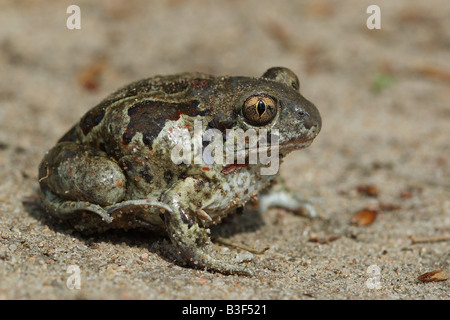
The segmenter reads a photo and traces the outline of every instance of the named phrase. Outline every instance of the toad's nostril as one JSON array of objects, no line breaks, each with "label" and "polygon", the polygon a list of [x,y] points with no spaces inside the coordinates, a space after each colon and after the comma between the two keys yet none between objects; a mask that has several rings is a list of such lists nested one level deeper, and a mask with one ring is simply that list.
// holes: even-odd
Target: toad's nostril
[{"label": "toad's nostril", "polygon": [[308,118],[304,120],[304,125],[306,129],[310,129],[313,125],[313,122]]},{"label": "toad's nostril", "polygon": [[301,118],[306,129],[309,129],[314,125],[309,114],[302,110],[301,110],[297,112]]}]

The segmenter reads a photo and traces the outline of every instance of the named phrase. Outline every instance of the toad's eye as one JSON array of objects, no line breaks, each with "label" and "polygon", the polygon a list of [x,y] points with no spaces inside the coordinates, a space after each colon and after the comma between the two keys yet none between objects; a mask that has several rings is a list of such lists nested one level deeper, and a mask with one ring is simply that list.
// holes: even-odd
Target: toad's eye
[{"label": "toad's eye", "polygon": [[263,126],[271,122],[276,116],[278,107],[278,103],[276,99],[268,95],[264,94],[256,94],[246,99],[243,105],[242,112],[247,122],[252,125],[257,126]]}]

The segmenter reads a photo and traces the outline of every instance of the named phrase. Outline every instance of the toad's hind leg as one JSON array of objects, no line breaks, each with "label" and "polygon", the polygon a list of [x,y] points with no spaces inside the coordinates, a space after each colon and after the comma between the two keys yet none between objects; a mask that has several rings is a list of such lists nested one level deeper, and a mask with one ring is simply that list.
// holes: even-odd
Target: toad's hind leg
[{"label": "toad's hind leg", "polygon": [[95,212],[109,223],[111,219],[106,210],[102,208],[122,201],[125,197],[126,179],[119,165],[104,152],[100,150],[73,142],[60,142],[46,154],[39,167],[39,179],[41,190],[41,197],[47,212],[58,217],[63,218],[81,210]]},{"label": "toad's hind leg", "polygon": [[233,274],[252,275],[251,271],[236,262],[227,255],[221,255],[216,253],[208,233],[205,228],[201,227],[194,217],[196,213],[195,208],[192,206],[194,197],[197,192],[195,186],[205,183],[200,178],[189,177],[184,180],[181,180],[168,190],[163,197],[163,201],[169,204],[172,210],[165,212],[165,222],[168,233],[177,254],[188,264],[193,267],[215,271],[227,274]]},{"label": "toad's hind leg", "polygon": [[112,219],[109,213],[103,208],[101,206],[84,201],[77,201],[65,200],[56,195],[47,188],[42,188],[40,196],[46,210],[52,215],[62,219],[67,218],[71,218],[76,212],[83,211],[87,211],[95,213],[101,217],[104,221],[108,223],[112,222]]}]

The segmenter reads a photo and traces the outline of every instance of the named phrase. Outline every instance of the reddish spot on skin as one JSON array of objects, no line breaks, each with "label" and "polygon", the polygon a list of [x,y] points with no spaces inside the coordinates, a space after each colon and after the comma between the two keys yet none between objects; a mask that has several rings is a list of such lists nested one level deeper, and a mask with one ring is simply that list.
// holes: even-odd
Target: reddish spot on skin
[{"label": "reddish spot on skin", "polygon": [[202,167],[203,171],[210,171],[210,168],[208,167],[203,167],[203,169]]},{"label": "reddish spot on skin", "polygon": [[135,157],[134,155],[133,160],[140,165],[143,165],[143,162],[139,160],[138,160],[136,156]]},{"label": "reddish spot on skin", "polygon": [[231,173],[237,170],[239,170],[247,166],[247,164],[231,164],[224,167],[221,172],[226,175]]},{"label": "reddish spot on skin", "polygon": [[69,168],[69,177],[72,178],[73,177],[72,168]]},{"label": "reddish spot on skin", "polygon": [[258,205],[259,205],[257,196],[252,196],[250,199],[252,204],[254,207],[258,207]]},{"label": "reddish spot on skin", "polygon": [[126,150],[128,146],[125,141],[122,140],[122,146],[124,150]]},{"label": "reddish spot on skin", "polygon": [[118,187],[122,187],[123,185],[123,183],[121,182],[116,182],[116,186]]},{"label": "reddish spot on skin", "polygon": [[[130,136],[132,135],[132,131],[128,128],[125,128],[124,133],[125,136]],[[127,142],[126,144],[124,140],[123,142],[124,146],[127,146],[128,144]]]},{"label": "reddish spot on skin", "polygon": [[197,90],[206,88],[210,87],[210,82],[207,80],[195,79],[191,81],[190,80],[190,85],[193,90]]},{"label": "reddish spot on skin", "polygon": [[179,110],[176,110],[172,115],[167,118],[170,120],[176,121],[179,120],[179,119],[182,114],[186,115],[186,113]]},{"label": "reddish spot on skin", "polygon": [[130,109],[130,113],[129,111],[128,114],[131,118],[134,117],[134,116],[142,111],[142,108],[140,107],[135,107],[137,108]]}]

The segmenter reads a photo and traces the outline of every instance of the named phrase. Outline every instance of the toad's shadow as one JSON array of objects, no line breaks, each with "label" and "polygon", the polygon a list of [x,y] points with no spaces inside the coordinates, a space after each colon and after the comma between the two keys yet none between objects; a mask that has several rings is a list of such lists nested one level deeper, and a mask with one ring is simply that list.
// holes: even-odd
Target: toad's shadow
[{"label": "toad's shadow", "polygon": [[[43,226],[47,226],[55,232],[62,233],[84,242],[89,247],[94,244],[100,242],[108,242],[114,244],[126,244],[131,247],[137,247],[144,248],[150,252],[158,255],[168,262],[182,265],[183,263],[175,254],[169,239],[167,235],[156,234],[149,230],[140,229],[124,230],[115,229],[106,231],[99,233],[82,233],[76,230],[65,221],[49,215],[42,206],[40,200],[30,196],[22,202],[25,210],[28,214],[34,218]],[[227,238],[236,234],[250,232],[258,230],[264,225],[264,221],[257,208],[248,205],[244,210],[243,214],[234,213],[224,218],[221,224],[211,227],[211,238]]]}]

